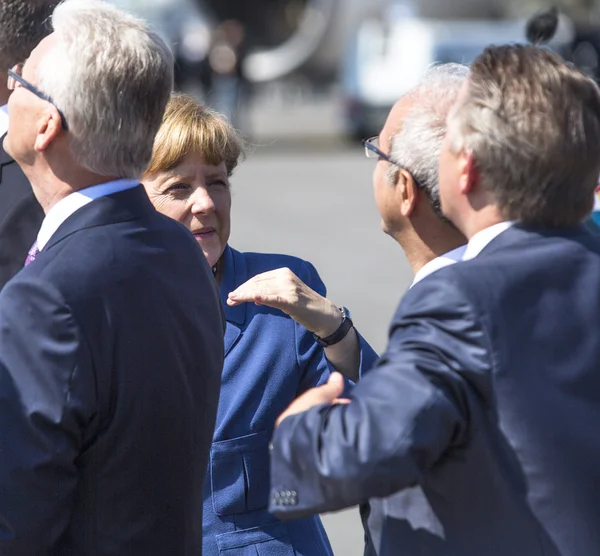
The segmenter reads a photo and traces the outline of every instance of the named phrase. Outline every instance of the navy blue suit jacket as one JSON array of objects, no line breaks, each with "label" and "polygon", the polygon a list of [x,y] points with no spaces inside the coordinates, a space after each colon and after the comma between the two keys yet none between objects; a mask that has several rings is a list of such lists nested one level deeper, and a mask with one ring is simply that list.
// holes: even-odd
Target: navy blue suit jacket
[{"label": "navy blue suit jacket", "polygon": [[0,295],[0,556],[76,555],[156,555],[195,556],[201,554],[202,490],[216,413],[223,358],[223,317],[213,276],[193,236],[179,224],[156,212],[141,186],[98,199],[78,210],[61,225],[36,260],[9,282]]},{"label": "navy blue suit jacket", "polygon": [[412,556],[580,556],[600,553],[600,429],[597,425],[600,414],[600,241],[582,227],[546,233],[514,227],[497,237],[475,259],[444,268],[414,286],[404,297],[392,322],[388,350],[354,390],[350,406],[317,407],[286,419],[275,433],[271,458],[273,492],[296,491],[296,504],[283,506],[271,501],[271,510],[280,517],[297,517],[312,512],[332,511],[371,500],[369,554]]}]

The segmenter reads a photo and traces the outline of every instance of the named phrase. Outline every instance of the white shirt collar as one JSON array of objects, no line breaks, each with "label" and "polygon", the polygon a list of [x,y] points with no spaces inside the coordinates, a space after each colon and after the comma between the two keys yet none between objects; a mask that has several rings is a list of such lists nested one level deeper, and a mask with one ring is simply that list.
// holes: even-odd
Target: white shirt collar
[{"label": "white shirt collar", "polygon": [[478,232],[469,240],[462,260],[469,260],[477,257],[484,248],[494,239],[502,233],[514,225],[516,221],[506,221],[493,225]]},{"label": "white shirt collar", "polygon": [[414,286],[415,284],[434,272],[442,268],[461,261],[466,249],[466,245],[463,245],[428,262],[415,274],[413,281],[410,287]]},{"label": "white shirt collar", "polygon": [[45,247],[53,235],[58,229],[71,215],[84,206],[98,198],[129,189],[141,185],[138,180],[121,179],[89,187],[73,193],[62,199],[53,206],[45,217],[43,221],[37,237],[37,246],[40,251]]},{"label": "white shirt collar", "polygon": [[8,130],[8,104],[0,106],[0,137],[4,136]]}]

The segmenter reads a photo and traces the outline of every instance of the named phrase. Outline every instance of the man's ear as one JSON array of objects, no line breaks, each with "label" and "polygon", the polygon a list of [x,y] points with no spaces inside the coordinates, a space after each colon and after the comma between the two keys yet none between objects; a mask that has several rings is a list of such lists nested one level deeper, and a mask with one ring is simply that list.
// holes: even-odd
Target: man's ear
[{"label": "man's ear", "polygon": [[459,161],[460,167],[460,179],[459,183],[460,187],[460,191],[464,196],[472,192],[479,182],[479,172],[475,158],[472,152],[463,151],[460,155]]},{"label": "man's ear", "polygon": [[418,187],[411,173],[401,168],[398,173],[397,194],[399,197],[401,214],[405,217],[409,217],[415,209],[418,196]]},{"label": "man's ear", "polygon": [[35,150],[38,152],[42,152],[48,149],[52,142],[60,135],[63,130],[62,123],[62,118],[59,112],[54,106],[50,105],[47,110],[43,113],[38,122],[37,133],[35,143]]}]

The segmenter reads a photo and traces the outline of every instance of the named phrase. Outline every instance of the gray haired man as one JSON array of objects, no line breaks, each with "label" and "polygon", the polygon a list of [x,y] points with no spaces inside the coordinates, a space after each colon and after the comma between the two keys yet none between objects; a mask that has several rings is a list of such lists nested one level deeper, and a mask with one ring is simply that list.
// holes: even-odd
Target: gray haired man
[{"label": "gray haired man", "polygon": [[461,259],[466,241],[463,235],[442,215],[438,181],[438,164],[439,154],[446,130],[446,117],[468,75],[468,67],[457,64],[445,64],[431,68],[416,87],[404,95],[393,107],[379,136],[364,141],[367,157],[380,159],[375,169],[373,177],[376,201],[382,218],[382,227],[402,248],[415,275],[413,285],[436,270]]},{"label": "gray haired man", "polygon": [[166,44],[145,23],[99,0],[68,0],[57,6],[52,18],[53,33],[35,48],[26,62],[8,72],[13,93],[9,102],[9,129],[4,144],[26,174],[46,215],[24,267],[0,293],[0,552],[1,556],[67,555],[196,555],[202,552],[202,490],[216,414],[223,359],[223,319],[214,277],[193,236],[176,222],[155,211],[137,178],[149,163],[153,142],[173,86],[173,57]]}]

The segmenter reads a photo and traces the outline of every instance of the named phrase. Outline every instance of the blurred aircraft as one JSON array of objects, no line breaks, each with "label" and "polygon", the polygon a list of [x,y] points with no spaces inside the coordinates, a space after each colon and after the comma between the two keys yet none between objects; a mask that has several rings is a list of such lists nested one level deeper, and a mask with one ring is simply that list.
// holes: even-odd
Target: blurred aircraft
[{"label": "blurred aircraft", "polygon": [[[421,19],[450,20],[479,19],[486,21],[528,18],[535,10],[555,4],[578,24],[590,24],[600,16],[600,0],[565,0],[554,2],[546,0],[252,0],[111,0],[116,3],[149,19],[170,41],[174,48],[180,69],[191,70],[206,57],[210,42],[211,30],[224,20],[236,20],[244,26],[247,43],[243,68],[245,76],[250,82],[259,83],[283,78],[295,72],[305,73],[316,84],[330,82],[337,77],[341,61],[362,22],[372,19],[380,19],[382,14],[403,11]],[[596,64],[597,60],[590,52],[590,47],[588,43],[576,54],[588,65]]]}]

